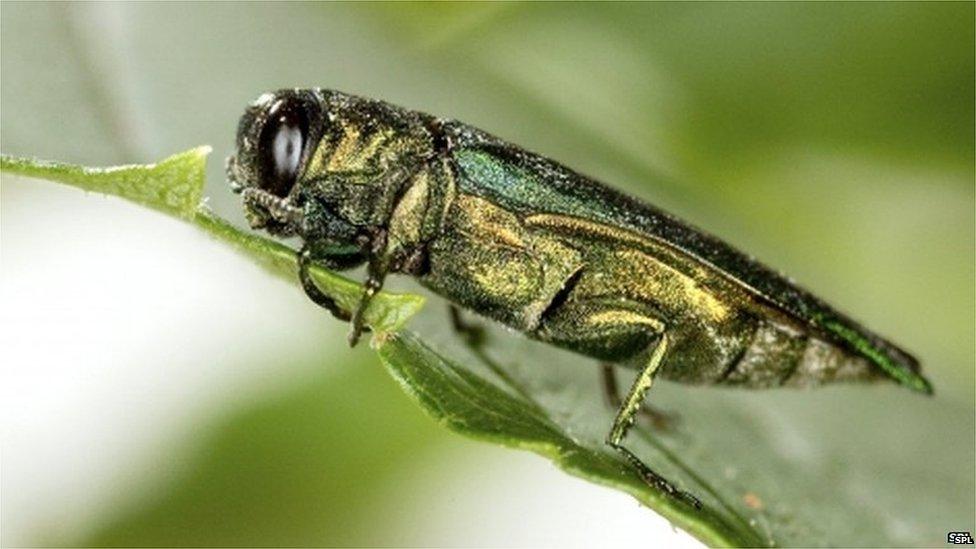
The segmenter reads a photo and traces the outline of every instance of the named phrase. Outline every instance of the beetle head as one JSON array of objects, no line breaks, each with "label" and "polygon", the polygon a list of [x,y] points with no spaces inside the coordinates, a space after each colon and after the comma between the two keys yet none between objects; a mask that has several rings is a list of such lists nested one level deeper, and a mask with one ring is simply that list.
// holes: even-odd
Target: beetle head
[{"label": "beetle head", "polygon": [[233,190],[242,195],[246,216],[252,228],[261,228],[280,236],[300,235],[305,239],[349,240],[368,228],[386,224],[398,191],[415,168],[430,154],[430,139],[422,115],[383,103],[328,90],[314,89],[287,89],[264,94],[248,106],[238,125],[236,153],[227,159],[227,175]]}]

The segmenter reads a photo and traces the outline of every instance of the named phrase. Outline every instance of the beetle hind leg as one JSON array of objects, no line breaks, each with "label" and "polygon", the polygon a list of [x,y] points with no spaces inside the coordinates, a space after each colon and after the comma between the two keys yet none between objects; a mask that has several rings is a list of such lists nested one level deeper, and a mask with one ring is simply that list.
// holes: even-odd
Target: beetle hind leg
[{"label": "beetle hind leg", "polygon": [[[601,379],[607,404],[614,409],[619,409],[623,403],[619,390],[615,367],[612,363],[604,362],[601,365]],[[680,418],[677,414],[660,409],[644,401],[637,413],[649,420],[656,429],[664,431],[671,431]]]},{"label": "beetle hind leg", "polygon": [[[676,499],[683,501],[696,508],[702,508],[697,498],[676,488],[673,484],[650,468],[627,447],[625,440],[641,409],[646,395],[670,345],[669,336],[665,325],[640,304],[616,299],[574,299],[570,296],[566,301],[546,311],[535,334],[540,339],[612,362],[617,362],[636,356],[646,356],[647,360],[621,403],[605,442],[625,458],[647,484]],[[614,399],[619,400],[614,390]]]},{"label": "beetle hind leg", "polygon": [[618,411],[606,440],[607,444],[622,454],[638,472],[645,482],[666,493],[670,497],[684,501],[697,509],[701,509],[702,505],[698,499],[690,494],[680,490],[645,464],[630,450],[623,443],[629,430],[634,424],[636,417],[642,406],[645,395],[652,385],[654,376],[662,362],[669,344],[667,333],[662,332],[658,341],[651,353],[646,365],[638,375]]}]

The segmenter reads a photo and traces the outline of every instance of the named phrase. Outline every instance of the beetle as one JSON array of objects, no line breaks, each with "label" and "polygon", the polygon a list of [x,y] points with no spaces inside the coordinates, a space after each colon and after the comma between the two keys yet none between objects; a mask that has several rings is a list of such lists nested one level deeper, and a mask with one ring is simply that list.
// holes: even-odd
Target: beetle
[{"label": "beetle", "polygon": [[[559,164],[465,124],[338,91],[315,89],[285,89],[262,95],[247,108],[238,126],[236,153],[227,159],[227,174],[233,190],[241,195],[248,224],[277,236],[300,236],[299,278],[309,298],[352,326],[349,341],[354,346],[364,329],[362,313],[389,273],[406,273],[454,304],[506,325],[531,337],[602,361],[608,386],[613,388],[613,363],[639,371],[608,432],[606,443],[625,457],[647,483],[698,508],[700,502],[656,473],[627,448],[626,437],[656,376],[680,382],[765,388],[888,379],[925,394],[933,392],[913,356],[847,317],[783,276],[714,237],[659,210]],[[341,308],[310,279],[309,266],[315,262],[336,270],[368,265],[361,303],[352,311]]]}]

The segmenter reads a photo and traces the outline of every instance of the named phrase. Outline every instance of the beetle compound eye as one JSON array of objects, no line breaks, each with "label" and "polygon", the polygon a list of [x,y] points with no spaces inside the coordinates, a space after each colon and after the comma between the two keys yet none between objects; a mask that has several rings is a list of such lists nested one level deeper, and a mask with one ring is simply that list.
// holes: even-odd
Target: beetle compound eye
[{"label": "beetle compound eye", "polygon": [[300,108],[290,108],[286,105],[271,114],[262,133],[260,147],[263,169],[261,188],[280,197],[287,196],[295,184],[307,135],[307,122]]},{"label": "beetle compound eye", "polygon": [[299,128],[292,126],[283,120],[274,139],[272,146],[275,175],[281,178],[293,178],[297,170],[302,148],[303,137]]}]

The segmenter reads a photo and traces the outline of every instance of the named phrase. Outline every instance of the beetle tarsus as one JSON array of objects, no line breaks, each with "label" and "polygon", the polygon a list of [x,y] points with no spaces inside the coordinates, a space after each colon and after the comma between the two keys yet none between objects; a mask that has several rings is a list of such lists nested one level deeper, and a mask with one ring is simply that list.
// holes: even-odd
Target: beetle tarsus
[{"label": "beetle tarsus", "polygon": [[646,465],[635,455],[625,447],[619,444],[612,443],[608,441],[609,445],[622,454],[638,473],[644,482],[669,496],[677,500],[683,501],[697,509],[702,509],[703,505],[696,497],[687,492],[681,490],[676,487],[669,481],[651,469]]}]

